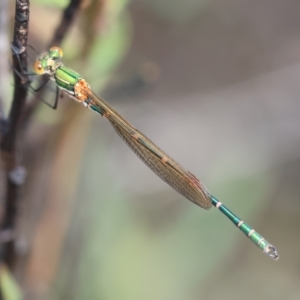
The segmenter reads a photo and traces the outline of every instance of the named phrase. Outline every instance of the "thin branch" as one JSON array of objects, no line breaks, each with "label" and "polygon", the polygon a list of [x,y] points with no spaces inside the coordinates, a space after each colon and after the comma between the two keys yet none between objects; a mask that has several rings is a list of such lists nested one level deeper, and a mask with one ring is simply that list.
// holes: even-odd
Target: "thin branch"
[{"label": "thin branch", "polygon": [[[48,47],[49,48],[52,46],[60,46],[64,37],[65,37],[73,22],[80,8],[83,1],[84,0],[71,0],[69,4],[65,9],[62,15],[62,18],[60,23],[54,33],[54,35],[49,44]],[[22,123],[27,124],[29,119],[30,119],[34,112],[37,106],[40,102],[40,99],[43,92],[43,89],[40,93],[39,91],[38,97],[34,97],[28,104],[25,109],[24,114],[22,119]],[[40,83],[43,80],[41,79]]]},{"label": "thin branch", "polygon": [[[0,258],[5,261],[8,267],[12,269],[15,260],[14,243],[14,234],[17,211],[17,205],[20,187],[25,179],[25,175],[24,168],[20,165],[17,153],[17,143],[18,133],[20,129],[20,123],[27,96],[28,84],[27,76],[22,77],[18,76],[15,71],[14,76],[15,86],[13,100],[8,120],[7,129],[3,137],[1,145],[1,153],[6,169],[6,179],[7,183],[6,200],[3,220],[1,226],[1,237],[4,232],[5,241],[2,239]],[[13,41],[11,45],[12,50],[13,66],[16,71],[20,74],[27,72],[27,43],[29,19],[30,5],[29,0],[16,0],[16,5],[14,31]]]},{"label": "thin branch", "polygon": [[52,46],[57,46],[61,45],[63,39],[67,33],[73,22],[76,15],[80,8],[83,1],[84,0],[71,0],[70,3],[65,9],[63,13],[61,21],[59,25],[55,31],[54,35],[48,46],[49,48]]}]

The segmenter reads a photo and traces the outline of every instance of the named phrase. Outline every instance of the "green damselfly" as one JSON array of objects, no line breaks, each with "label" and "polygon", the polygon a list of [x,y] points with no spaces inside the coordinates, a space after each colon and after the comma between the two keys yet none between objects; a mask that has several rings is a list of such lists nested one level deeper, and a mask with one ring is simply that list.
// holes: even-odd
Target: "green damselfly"
[{"label": "green damselfly", "polygon": [[111,124],[119,135],[131,149],[152,171],[184,197],[201,207],[205,209],[210,209],[212,205],[219,209],[228,218],[257,246],[265,253],[276,260],[280,258],[275,247],[269,243],[249,225],[245,223],[228,209],[224,205],[208,192],[205,186],[191,173],[185,169],[128,122],[106,102],[92,91],[89,85],[80,74],[64,66],[61,60],[63,53],[62,49],[58,47],[51,47],[49,51],[42,54],[36,61],[33,66],[34,72],[38,75],[48,74],[58,87],[77,101],[108,119]]}]

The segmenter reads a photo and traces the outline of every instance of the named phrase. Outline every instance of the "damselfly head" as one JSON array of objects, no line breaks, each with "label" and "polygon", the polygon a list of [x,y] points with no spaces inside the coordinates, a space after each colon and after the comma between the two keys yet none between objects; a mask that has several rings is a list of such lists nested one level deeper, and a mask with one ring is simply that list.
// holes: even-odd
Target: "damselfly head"
[{"label": "damselfly head", "polygon": [[56,68],[62,64],[56,61],[61,59],[63,55],[63,50],[60,48],[55,46],[50,48],[48,52],[44,53],[39,57],[38,57],[33,66],[33,69],[36,74],[39,75],[47,74],[52,75],[55,71]]}]

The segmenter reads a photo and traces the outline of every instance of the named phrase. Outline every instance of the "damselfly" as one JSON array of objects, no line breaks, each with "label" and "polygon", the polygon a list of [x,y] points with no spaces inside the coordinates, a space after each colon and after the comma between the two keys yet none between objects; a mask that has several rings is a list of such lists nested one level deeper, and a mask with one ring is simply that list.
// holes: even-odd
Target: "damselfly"
[{"label": "damselfly", "polygon": [[63,53],[62,49],[58,47],[52,47],[49,51],[42,54],[36,61],[33,66],[34,72],[38,75],[48,74],[58,87],[77,101],[108,119],[111,124],[119,135],[136,154],[152,171],[184,197],[201,207],[205,209],[210,209],[212,205],[216,207],[236,225],[249,239],[269,256],[277,260],[279,256],[274,246],[269,243],[251,227],[245,223],[228,209],[224,205],[208,192],[205,186],[191,173],[185,169],[128,122],[106,102],[92,91],[89,85],[81,75],[74,71],[64,66],[61,60]]}]

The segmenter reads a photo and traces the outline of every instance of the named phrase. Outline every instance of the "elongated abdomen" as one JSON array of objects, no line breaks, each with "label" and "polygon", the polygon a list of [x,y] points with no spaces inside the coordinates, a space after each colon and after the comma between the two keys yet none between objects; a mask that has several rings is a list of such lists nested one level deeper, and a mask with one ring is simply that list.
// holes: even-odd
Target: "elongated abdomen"
[{"label": "elongated abdomen", "polygon": [[[151,142],[143,134],[136,130],[135,133],[131,134],[124,130],[121,126],[110,120],[111,123],[119,135],[139,158],[157,175],[164,181],[186,198],[196,204],[205,209],[208,209],[213,205],[209,199],[209,194],[205,187],[201,184],[197,178],[189,172],[185,170],[177,163]],[[157,151],[152,151],[148,148],[149,142],[155,147]]]}]

